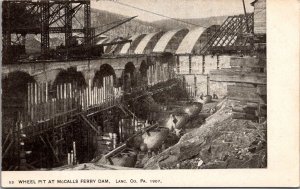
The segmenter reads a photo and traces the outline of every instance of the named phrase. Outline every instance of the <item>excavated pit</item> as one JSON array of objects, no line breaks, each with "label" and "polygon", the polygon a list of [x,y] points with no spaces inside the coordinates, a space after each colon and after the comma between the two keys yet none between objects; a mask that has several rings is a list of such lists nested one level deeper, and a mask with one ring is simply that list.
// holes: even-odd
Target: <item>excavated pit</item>
[{"label": "excavated pit", "polygon": [[[168,98],[168,95],[163,94],[162,97],[165,95],[165,100],[161,101],[157,101],[154,95],[146,98],[150,102],[153,104],[152,110],[160,110],[156,115],[156,123],[158,126],[132,137],[126,141],[126,147],[116,154],[107,159],[104,155],[96,157],[91,163],[84,164],[86,166],[78,165],[74,166],[74,170],[79,169],[83,170],[96,169],[197,169],[238,168],[265,168],[267,164],[266,122],[260,123],[251,120],[233,119],[232,109],[242,102],[225,99],[213,99],[205,96],[201,102],[189,101],[181,101],[175,98]],[[172,124],[175,115],[177,122]],[[145,102],[142,99],[141,103]]]}]

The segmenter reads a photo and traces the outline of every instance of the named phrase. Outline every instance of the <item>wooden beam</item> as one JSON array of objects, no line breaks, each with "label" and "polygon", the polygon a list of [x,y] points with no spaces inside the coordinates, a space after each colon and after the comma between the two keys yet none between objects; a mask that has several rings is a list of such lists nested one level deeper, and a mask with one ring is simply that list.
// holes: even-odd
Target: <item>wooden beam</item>
[{"label": "wooden beam", "polygon": [[126,148],[127,146],[127,144],[125,143],[120,146],[111,151],[104,155],[105,158],[107,159],[120,152]]},{"label": "wooden beam", "polygon": [[99,136],[100,133],[97,129],[85,115],[81,114],[79,115],[82,120],[83,120],[86,125],[92,128],[92,130],[94,130]]},{"label": "wooden beam", "polygon": [[2,156],[2,159],[5,157],[8,152],[10,148],[13,143],[13,141],[11,141],[5,150],[5,151]]},{"label": "wooden beam", "polygon": [[[245,90],[238,90],[230,89],[229,87],[227,94],[228,97],[236,97],[246,99],[257,99],[258,102],[259,100],[259,96],[260,95],[256,94],[256,89],[255,88],[251,90],[252,89],[248,89],[248,91],[244,89]],[[251,92],[254,90],[255,92]]]},{"label": "wooden beam", "polygon": [[48,141],[49,147],[50,147],[55,158],[57,162],[61,162],[60,161],[56,153],[55,154],[55,150],[48,137],[46,137],[47,143]]},{"label": "wooden beam", "polygon": [[241,83],[260,84],[265,85],[267,82],[266,74],[264,73],[260,73],[248,72],[240,71],[222,70],[212,70],[210,73],[210,81],[221,82],[228,82]]},{"label": "wooden beam", "polygon": [[262,99],[260,97],[256,98],[244,97],[240,97],[228,96],[227,99],[231,100],[235,100],[243,102],[247,102],[260,103],[262,105],[266,105]]},{"label": "wooden beam", "polygon": [[3,146],[5,146],[7,141],[8,141],[9,137],[12,133],[12,129],[10,128],[8,133],[2,145]]}]

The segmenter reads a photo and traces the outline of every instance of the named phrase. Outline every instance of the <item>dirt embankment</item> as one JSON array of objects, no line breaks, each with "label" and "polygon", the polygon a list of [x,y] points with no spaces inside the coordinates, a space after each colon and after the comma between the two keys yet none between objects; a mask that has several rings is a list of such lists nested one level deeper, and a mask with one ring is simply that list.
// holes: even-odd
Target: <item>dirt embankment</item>
[{"label": "dirt embankment", "polygon": [[231,108],[240,102],[224,100],[217,105],[206,104],[203,111],[208,111],[213,108],[216,111],[213,115],[209,116],[202,125],[196,122],[193,128],[194,128],[184,135],[177,144],[167,149],[161,153],[149,159],[144,165],[144,169],[172,169],[176,168],[187,169],[227,168],[263,168],[267,166],[267,154],[266,123],[256,123],[249,120],[232,119],[232,113]]}]

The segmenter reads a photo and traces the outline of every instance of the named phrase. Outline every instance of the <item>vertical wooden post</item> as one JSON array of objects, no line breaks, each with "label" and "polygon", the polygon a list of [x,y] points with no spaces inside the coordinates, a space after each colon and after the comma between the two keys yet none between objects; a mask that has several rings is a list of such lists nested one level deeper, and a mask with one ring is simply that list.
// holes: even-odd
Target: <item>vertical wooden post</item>
[{"label": "vertical wooden post", "polygon": [[37,98],[37,83],[35,83],[34,88],[34,99],[35,97],[34,104],[34,117],[33,115],[34,123],[37,119],[37,114],[36,116],[37,106],[38,101]]},{"label": "vertical wooden post", "polygon": [[45,87],[45,101],[46,105],[45,106],[46,110],[45,111],[46,117],[44,118],[49,119],[49,106],[50,108],[48,101],[48,86],[49,88],[48,83],[46,80]]},{"label": "vertical wooden post", "polygon": [[100,103],[100,88],[97,87],[97,105],[101,104]]},{"label": "vertical wooden post", "polygon": [[45,120],[45,90],[46,92],[45,87],[46,86],[45,83],[41,83],[41,120]]},{"label": "vertical wooden post", "polygon": [[97,88],[95,87],[93,88],[94,94],[94,105],[98,104],[97,103]]},{"label": "vertical wooden post", "polygon": [[106,77],[104,77],[103,79],[103,83],[104,97],[104,102],[106,102]]},{"label": "vertical wooden post", "polygon": [[202,55],[202,74],[206,73],[205,72],[205,55]]},{"label": "vertical wooden post", "polygon": [[51,101],[51,118],[53,118],[56,113],[56,102],[57,98],[53,98]]},{"label": "vertical wooden post", "polygon": [[217,69],[219,69],[219,63],[220,59],[219,61],[219,55],[217,55]]},{"label": "vertical wooden post", "polygon": [[98,104],[97,103],[97,90],[95,86],[93,89],[94,96],[93,100],[94,98],[93,102],[94,100],[94,105]]},{"label": "vertical wooden post", "polygon": [[107,93],[105,94],[107,94],[107,98],[108,106],[110,105],[110,82],[109,84],[110,80],[109,82],[109,76],[106,77],[106,83],[107,81],[106,85],[107,85],[106,91],[107,89]]},{"label": "vertical wooden post", "polygon": [[207,76],[207,95],[211,94],[210,93],[210,78],[208,74]]},{"label": "vertical wooden post", "polygon": [[63,84],[60,84],[60,102],[58,103],[61,108],[59,110],[60,112],[64,110],[62,110],[63,108]]},{"label": "vertical wooden post", "polygon": [[191,60],[192,58],[190,54],[188,58],[189,58],[189,74],[193,73],[192,72],[192,61]]},{"label": "vertical wooden post", "polygon": [[87,86],[85,89],[84,87],[83,94],[83,109],[86,110],[87,98],[87,93],[86,95],[87,91]]},{"label": "vertical wooden post", "polygon": [[31,93],[30,98],[31,105],[29,106],[31,106],[30,109],[31,107],[30,112],[31,121],[33,121],[34,117],[34,83],[31,83],[30,86],[30,95]]},{"label": "vertical wooden post", "polygon": [[38,111],[37,109],[38,116],[37,116],[39,121],[42,120],[42,89],[43,83],[40,83],[36,86],[38,86],[38,99],[37,97],[38,101]]},{"label": "vertical wooden post", "polygon": [[102,104],[102,87],[100,87],[99,90],[99,101],[100,99],[99,104]]},{"label": "vertical wooden post", "polygon": [[89,88],[87,87],[85,91],[85,100],[86,98],[85,102],[86,100],[85,108],[87,111],[89,104]]},{"label": "vertical wooden post", "polygon": [[76,149],[76,143],[77,142],[73,141],[73,154],[74,152],[73,160],[73,164],[75,164],[76,166],[77,162]]},{"label": "vertical wooden post", "polygon": [[83,98],[82,100],[83,93],[82,95],[83,92],[81,87],[79,90],[79,107],[80,105],[82,109],[83,107]]},{"label": "vertical wooden post", "polygon": [[72,100],[74,99],[73,92],[72,83],[69,83],[69,109],[72,110],[73,109],[73,105]]},{"label": "vertical wooden post", "polygon": [[195,94],[193,95],[197,96],[198,89],[197,88],[197,77],[198,76],[194,75],[194,82]]},{"label": "vertical wooden post", "polygon": [[66,83],[64,84],[65,88],[65,93],[64,91],[65,95],[65,101],[64,99],[65,103],[65,112],[69,110],[69,87],[68,83]]},{"label": "vertical wooden post", "polygon": [[152,83],[152,75],[153,77],[152,72],[152,64],[149,68],[149,84],[151,87]]},{"label": "vertical wooden post", "polygon": [[103,90],[104,92],[104,87],[102,85],[101,90],[101,105],[104,101],[104,93]]},{"label": "vertical wooden post", "polygon": [[59,85],[56,85],[56,99],[59,99],[60,94],[59,89]]},{"label": "vertical wooden post", "polygon": [[179,56],[176,56],[176,58],[177,62],[176,60],[177,70],[176,69],[178,75],[179,73],[180,75],[180,63]]},{"label": "vertical wooden post", "polygon": [[92,86],[91,91],[91,105],[94,106],[94,88]]},{"label": "vertical wooden post", "polygon": [[67,85],[65,82],[63,85],[63,93],[64,91],[63,95],[64,93],[63,100],[64,98],[63,102],[64,106],[63,112],[66,112],[67,110]]},{"label": "vertical wooden post", "polygon": [[86,88],[83,88],[82,91],[81,95],[82,95],[81,99],[82,97],[82,106],[83,110],[85,110],[85,106],[86,102],[85,96]]},{"label": "vertical wooden post", "polygon": [[27,86],[28,87],[27,90],[27,114],[26,115],[30,116],[31,114],[31,83],[28,83]]},{"label": "vertical wooden post", "polygon": [[112,76],[113,75],[109,76],[109,88],[110,102],[111,106],[113,103],[113,92],[112,91],[113,89]]},{"label": "vertical wooden post", "polygon": [[88,82],[88,106],[92,105],[91,104],[91,79],[89,79]]}]

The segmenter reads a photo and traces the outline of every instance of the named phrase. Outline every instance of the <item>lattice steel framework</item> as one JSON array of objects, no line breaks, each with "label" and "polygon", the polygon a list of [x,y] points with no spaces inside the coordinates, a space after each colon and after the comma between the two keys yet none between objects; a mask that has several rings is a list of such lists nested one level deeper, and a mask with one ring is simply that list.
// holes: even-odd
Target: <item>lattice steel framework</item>
[{"label": "lattice steel framework", "polygon": [[[11,45],[11,35],[15,35],[22,34],[23,36],[29,34],[41,34],[41,53],[46,56],[49,51],[49,34],[54,33],[61,33],[65,35],[65,46],[68,47],[72,44],[71,40],[74,33],[79,35],[83,35],[83,43],[86,44],[92,43],[94,28],[91,28],[91,19],[90,0],[42,0],[38,1],[26,0],[3,0],[3,21],[2,26],[3,34],[3,41],[4,49],[9,49]],[[84,12],[83,20],[78,19],[78,12],[83,8],[83,14]],[[83,27],[77,28],[72,27],[72,23],[76,21]]]},{"label": "lattice steel framework", "polygon": [[249,14],[246,15],[248,16],[242,15],[230,16],[225,20],[221,26],[202,48],[201,50],[201,54],[207,54],[224,53],[233,52],[248,51],[252,49],[251,42],[249,37],[253,34],[254,21],[253,20],[253,13]]},{"label": "lattice steel framework", "polygon": [[43,55],[46,55],[48,53],[50,44],[49,39],[50,41],[49,34],[49,22],[50,8],[49,1],[45,0],[42,0],[41,3],[41,38],[41,51]]}]

